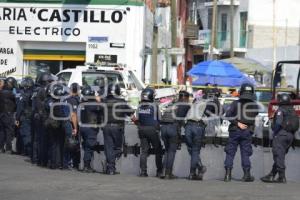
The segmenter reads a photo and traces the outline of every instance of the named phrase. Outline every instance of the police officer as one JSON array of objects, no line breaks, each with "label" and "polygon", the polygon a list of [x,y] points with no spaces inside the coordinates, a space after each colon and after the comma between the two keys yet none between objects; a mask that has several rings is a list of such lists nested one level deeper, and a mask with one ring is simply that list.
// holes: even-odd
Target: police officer
[{"label": "police officer", "polygon": [[154,90],[150,88],[147,88],[142,91],[141,96],[141,103],[138,108],[137,112],[138,120],[138,132],[141,143],[140,169],[140,177],[148,177],[147,170],[147,158],[149,155],[149,151],[151,146],[153,147],[155,154],[155,158],[157,170],[157,177],[162,177],[162,171],[163,167],[162,162],[162,148],[159,133],[158,106],[154,102]]},{"label": "police officer", "polygon": [[203,180],[203,176],[206,171],[206,167],[203,165],[200,157],[200,153],[202,144],[205,134],[206,123],[205,118],[205,114],[207,110],[207,101],[203,100],[195,99],[191,105],[186,117],[185,136],[186,143],[188,150],[189,153],[191,157],[190,172],[188,179],[191,180]]},{"label": "police officer", "polygon": [[[66,135],[66,141],[73,139],[76,143],[79,142],[80,135],[79,137],[78,123],[77,110],[77,109],[80,103],[80,99],[79,95],[80,87],[78,83],[72,83],[70,87],[70,97],[67,98],[66,101],[72,108],[71,115],[71,119],[67,121],[64,124],[65,131]],[[66,146],[64,149],[65,153],[64,154],[64,169],[79,169],[80,159],[80,145],[79,148],[77,147],[69,149]]]},{"label": "police officer", "polygon": [[63,169],[63,145],[65,137],[65,130],[63,126],[66,122],[66,118],[68,117],[68,107],[64,104],[56,104],[62,102],[62,100],[68,93],[64,85],[60,83],[54,83],[47,86],[47,97],[45,101],[46,117],[44,123],[49,141],[49,161],[48,165],[50,169],[58,169],[56,168]]},{"label": "police officer", "polygon": [[106,174],[111,175],[116,175],[116,169],[115,164],[117,158],[120,158],[122,152],[122,148],[124,140],[124,128],[125,124],[124,124],[126,116],[130,116],[133,114],[133,110],[129,107],[127,103],[124,99],[120,98],[121,92],[119,84],[109,84],[107,92],[107,97],[103,101],[107,107],[105,114],[105,117],[107,117],[107,122],[103,129],[104,143],[104,147],[106,159]]},{"label": "police officer", "polygon": [[91,166],[91,164],[93,157],[96,145],[97,145],[97,137],[99,130],[100,125],[102,124],[103,114],[103,107],[99,106],[99,101],[96,100],[95,91],[89,86],[87,85],[83,87],[81,93],[82,97],[80,106],[78,110],[78,116],[80,129],[80,133],[83,139],[84,158],[83,156],[84,165],[83,172],[88,173],[93,173],[94,169]]},{"label": "police officer", "polygon": [[[285,170],[286,169],[285,162],[285,156],[294,139],[294,132],[285,127],[285,124],[292,123],[293,119],[287,119],[287,116],[292,113],[295,113],[294,119],[299,120],[297,116],[296,112],[291,104],[291,99],[289,94],[284,93],[284,94],[279,95],[279,109],[275,112],[272,126],[274,135],[272,149],[273,153],[273,157],[274,163],[271,172],[267,175],[261,178],[262,182],[267,182],[286,183]],[[275,178],[278,172],[279,177],[276,180]],[[285,120],[291,120],[288,122]],[[299,123],[298,126],[299,129]]]},{"label": "police officer", "polygon": [[33,93],[34,81],[29,77],[25,77],[22,81],[20,85],[22,92],[20,96],[19,100],[17,103],[16,120],[16,124],[19,128],[23,146],[23,151],[24,155],[29,156],[31,156],[32,152],[32,102],[31,98]]},{"label": "police officer", "polygon": [[33,149],[32,162],[33,164],[37,164],[39,166],[46,167],[48,162],[48,140],[44,125],[44,123],[46,116],[46,112],[44,103],[47,96],[46,92],[46,88],[49,84],[55,80],[55,78],[51,74],[46,72],[42,72],[37,76],[36,81],[36,85],[33,94],[32,99],[33,117],[34,121],[33,126]]},{"label": "police officer", "polygon": [[161,114],[160,122],[161,126],[160,131],[161,129],[161,137],[164,143],[165,149],[165,153],[163,163],[164,169],[163,167],[163,172],[161,178],[169,179],[173,179],[177,178],[173,173],[173,167],[177,148],[180,147],[181,140],[181,128],[180,119],[184,118],[189,108],[189,104],[185,112],[183,109],[186,105],[184,102],[184,97],[187,96],[187,100],[189,98],[189,94],[184,91],[180,91],[179,94],[179,98],[178,102],[181,104],[177,105],[175,103],[170,106],[169,106],[162,111]]},{"label": "police officer", "polygon": [[250,174],[251,166],[250,157],[253,153],[252,146],[252,136],[254,131],[255,123],[255,118],[258,114],[259,109],[257,104],[254,99],[256,99],[253,85],[246,83],[241,85],[240,91],[240,95],[239,100],[234,101],[230,106],[226,113],[226,116],[231,123],[228,130],[229,132],[229,139],[225,149],[226,154],[226,158],[224,163],[226,172],[225,176],[224,181],[227,182],[231,181],[231,172],[233,167],[233,163],[234,159],[238,146],[240,146],[241,157],[244,174],[242,181],[246,182],[250,182],[254,181],[254,177]]},{"label": "police officer", "polygon": [[[16,99],[12,89],[16,88],[17,84],[16,80],[12,77],[9,77],[5,79],[5,81],[4,86],[2,90],[0,90],[0,147],[2,152],[8,151],[6,152],[11,153],[12,153],[12,142],[14,135],[14,123],[15,125],[14,113],[16,110]],[[5,150],[4,147],[4,143],[5,145]]]}]

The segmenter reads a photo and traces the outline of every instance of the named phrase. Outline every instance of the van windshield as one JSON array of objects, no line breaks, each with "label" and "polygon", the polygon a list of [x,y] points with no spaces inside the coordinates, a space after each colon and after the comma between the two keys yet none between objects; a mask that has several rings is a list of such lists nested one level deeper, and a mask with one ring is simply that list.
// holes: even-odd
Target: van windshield
[{"label": "van windshield", "polygon": [[121,74],[114,72],[102,72],[96,71],[98,72],[83,72],[82,75],[82,85],[87,85],[94,86],[94,81],[98,78],[100,78],[104,76],[107,78],[108,84],[119,84],[121,88],[125,88],[125,86],[124,81],[121,75]]}]

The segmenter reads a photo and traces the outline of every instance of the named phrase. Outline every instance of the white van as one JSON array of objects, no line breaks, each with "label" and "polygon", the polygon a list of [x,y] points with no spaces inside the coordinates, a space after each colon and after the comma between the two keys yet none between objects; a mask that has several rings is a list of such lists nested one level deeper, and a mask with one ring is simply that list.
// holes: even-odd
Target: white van
[{"label": "white van", "polygon": [[[101,76],[105,76],[107,78],[108,84],[113,83],[117,83],[121,86],[122,95],[129,101],[132,106],[137,106],[139,101],[141,91],[146,87],[142,81],[138,78],[134,71],[125,69],[127,68],[116,66],[118,67],[112,66],[104,66],[88,65],[83,66],[78,66],[73,69],[66,69],[59,72],[57,76],[65,79],[69,87],[73,83],[77,83],[81,86],[86,85],[94,86],[94,81],[97,77]],[[162,89],[157,89],[155,98],[159,99],[160,98],[165,97],[172,96],[176,95],[176,91],[172,88],[166,88]]]}]

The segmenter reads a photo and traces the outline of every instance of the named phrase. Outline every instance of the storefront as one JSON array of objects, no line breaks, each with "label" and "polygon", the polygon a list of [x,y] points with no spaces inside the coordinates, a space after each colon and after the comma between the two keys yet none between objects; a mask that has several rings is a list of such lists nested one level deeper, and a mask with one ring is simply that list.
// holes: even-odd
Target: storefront
[{"label": "storefront", "polygon": [[21,1],[27,3],[10,3],[13,1],[7,0],[6,3],[0,3],[0,76],[8,76],[23,77],[27,75],[35,76],[42,71],[49,71],[54,74],[63,69],[69,68],[73,68],[86,62],[96,62],[105,63],[110,62],[124,64],[129,68],[137,71],[137,75],[141,74],[143,62],[143,58],[142,54],[145,44],[144,31],[139,31],[144,29],[144,19],[145,11],[144,4],[139,1],[107,0],[92,0],[87,4],[69,4],[67,0],[63,5],[58,1],[51,1],[47,0],[47,4],[35,1]]}]

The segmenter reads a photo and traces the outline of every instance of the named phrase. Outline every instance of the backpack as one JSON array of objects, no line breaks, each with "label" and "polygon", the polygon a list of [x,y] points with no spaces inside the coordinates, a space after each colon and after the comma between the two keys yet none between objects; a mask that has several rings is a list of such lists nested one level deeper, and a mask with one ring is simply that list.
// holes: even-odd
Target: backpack
[{"label": "backpack", "polygon": [[299,128],[299,118],[295,110],[296,109],[293,109],[283,112],[283,122],[282,127],[285,131],[293,133],[297,132]]}]

